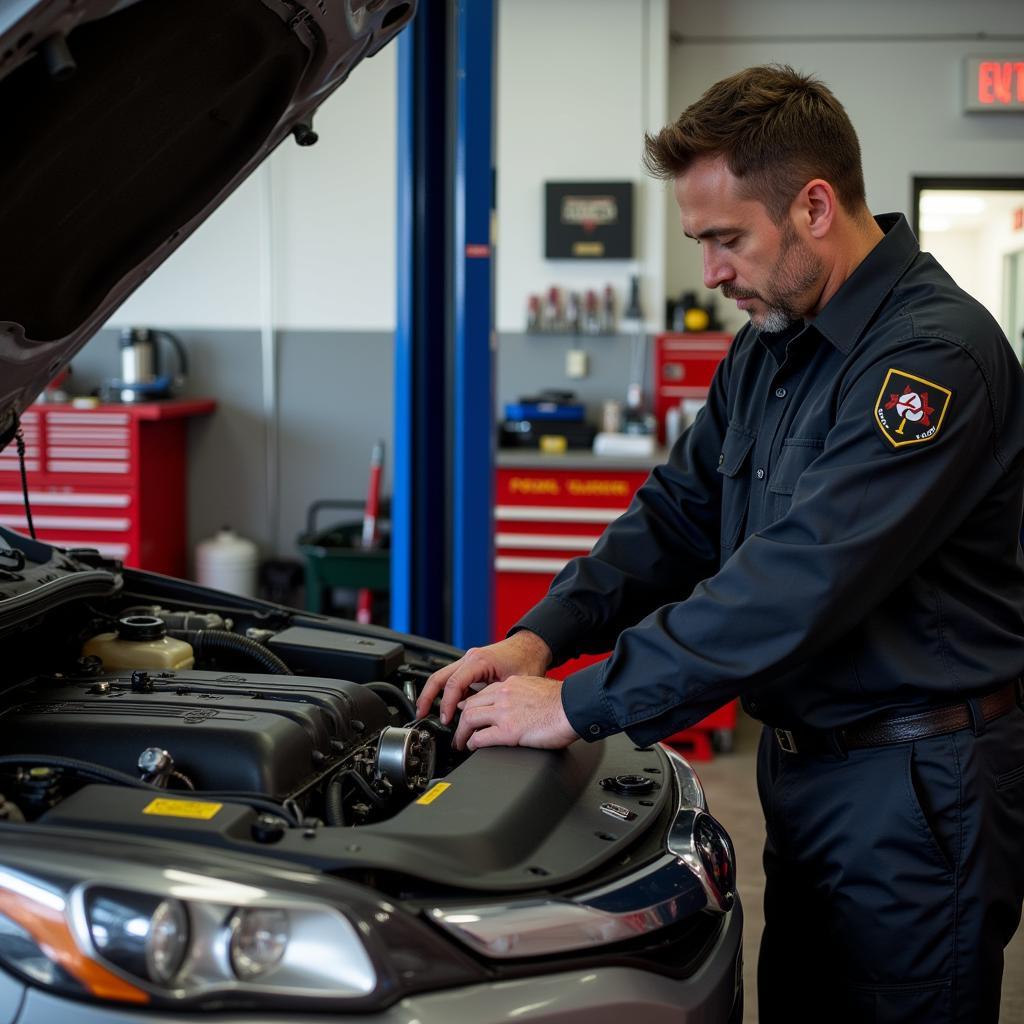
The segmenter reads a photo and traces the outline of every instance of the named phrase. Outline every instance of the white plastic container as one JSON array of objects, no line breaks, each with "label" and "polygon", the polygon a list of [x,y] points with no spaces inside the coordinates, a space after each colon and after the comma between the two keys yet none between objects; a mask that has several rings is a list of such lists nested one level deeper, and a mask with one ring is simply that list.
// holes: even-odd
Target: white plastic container
[{"label": "white plastic container", "polygon": [[252,541],[238,535],[226,526],[213,538],[200,542],[196,549],[196,566],[197,580],[201,585],[246,597],[255,597],[257,593],[257,574],[259,558],[257,545]]}]

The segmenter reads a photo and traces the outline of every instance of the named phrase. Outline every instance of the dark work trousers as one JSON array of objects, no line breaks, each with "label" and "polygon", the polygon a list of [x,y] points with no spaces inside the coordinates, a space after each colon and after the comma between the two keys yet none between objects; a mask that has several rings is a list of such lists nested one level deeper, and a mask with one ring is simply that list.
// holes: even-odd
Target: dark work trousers
[{"label": "dark work trousers", "polygon": [[852,751],[844,757],[785,754],[767,729],[762,734],[758,760],[759,793],[767,822],[765,924],[757,970],[761,1022],[871,1022],[875,1024],[997,1024],[1004,950],[1019,923],[1024,892],[1024,712],[1017,708],[976,734],[970,729],[910,743]]}]

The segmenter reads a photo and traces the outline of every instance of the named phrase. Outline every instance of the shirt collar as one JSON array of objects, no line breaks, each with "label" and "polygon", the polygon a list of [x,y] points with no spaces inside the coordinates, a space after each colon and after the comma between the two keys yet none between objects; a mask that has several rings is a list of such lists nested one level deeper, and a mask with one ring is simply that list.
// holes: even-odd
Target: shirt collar
[{"label": "shirt collar", "polygon": [[843,354],[848,354],[862,335],[871,319],[920,251],[918,242],[903,214],[883,214],[874,218],[884,235],[832,297],[813,321],[814,328]]}]

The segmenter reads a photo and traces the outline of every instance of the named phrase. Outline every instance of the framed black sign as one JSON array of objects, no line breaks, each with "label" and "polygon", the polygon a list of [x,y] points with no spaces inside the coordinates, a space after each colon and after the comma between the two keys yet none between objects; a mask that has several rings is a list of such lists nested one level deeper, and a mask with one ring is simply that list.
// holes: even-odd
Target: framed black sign
[{"label": "framed black sign", "polygon": [[580,183],[550,182],[545,183],[546,233],[545,258],[550,259],[633,259],[633,182],[592,182]]}]

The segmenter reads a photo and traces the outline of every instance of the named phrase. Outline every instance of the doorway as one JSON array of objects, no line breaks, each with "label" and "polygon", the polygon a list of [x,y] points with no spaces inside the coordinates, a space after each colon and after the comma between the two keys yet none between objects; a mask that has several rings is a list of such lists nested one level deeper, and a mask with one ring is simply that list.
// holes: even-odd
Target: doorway
[{"label": "doorway", "polygon": [[1024,354],[1024,178],[996,178],[930,177],[913,179],[913,227],[923,250],[931,252],[960,286],[985,306],[1002,327],[1020,359]]}]

